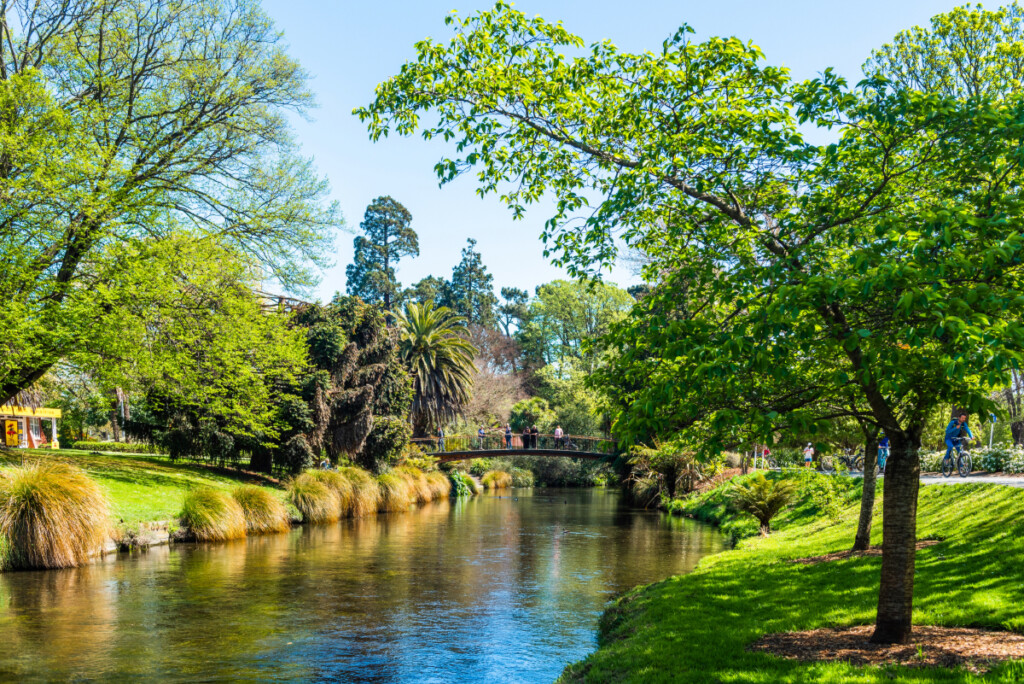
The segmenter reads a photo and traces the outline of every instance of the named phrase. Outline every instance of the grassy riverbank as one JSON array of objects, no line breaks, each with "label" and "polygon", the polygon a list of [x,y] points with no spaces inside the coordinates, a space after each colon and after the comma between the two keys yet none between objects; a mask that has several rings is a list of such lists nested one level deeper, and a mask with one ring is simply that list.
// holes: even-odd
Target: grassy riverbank
[{"label": "grassy riverbank", "polygon": [[[1024,681],[1024,664],[1001,664],[983,677],[960,670],[892,667],[859,668],[843,663],[802,664],[747,650],[747,646],[766,633],[869,624],[873,622],[881,558],[859,557],[813,565],[795,564],[791,560],[845,550],[852,545],[857,517],[856,483],[844,483],[836,498],[838,521],[804,495],[800,504],[778,519],[777,531],[767,538],[749,537],[740,541],[735,549],[704,559],[694,572],[631,591],[610,606],[602,620],[598,650],[587,659],[566,669],[563,682],[669,682],[915,682]],[[915,609],[916,624],[983,627],[1024,632],[1024,491],[995,484],[924,486],[920,498],[918,537],[943,540],[918,552]],[[677,506],[680,510],[719,523],[736,537],[746,537],[752,530],[725,507],[722,488]],[[880,494],[872,543],[881,543]]]},{"label": "grassy riverbank", "polygon": [[182,508],[185,493],[191,489],[207,486],[228,491],[243,483],[252,483],[267,489],[283,500],[286,492],[264,478],[193,464],[170,461],[167,457],[148,455],[102,454],[70,449],[54,451],[40,449],[28,452],[16,451],[0,452],[0,466],[20,464],[23,457],[27,460],[61,460],[81,468],[100,485],[109,498],[113,521],[131,526],[136,523],[176,519]]}]

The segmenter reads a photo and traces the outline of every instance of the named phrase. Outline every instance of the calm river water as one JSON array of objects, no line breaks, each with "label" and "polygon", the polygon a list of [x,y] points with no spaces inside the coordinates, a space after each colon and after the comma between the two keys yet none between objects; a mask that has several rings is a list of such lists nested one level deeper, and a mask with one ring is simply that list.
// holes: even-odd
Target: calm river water
[{"label": "calm river water", "polygon": [[165,547],[75,570],[0,574],[0,681],[65,680],[467,682],[551,682],[565,666],[594,650],[597,620],[606,601],[628,588],[689,570],[702,556],[722,549],[723,539],[712,529],[691,521],[626,509],[616,491],[537,489],[428,505],[413,512],[309,528],[227,544]]}]

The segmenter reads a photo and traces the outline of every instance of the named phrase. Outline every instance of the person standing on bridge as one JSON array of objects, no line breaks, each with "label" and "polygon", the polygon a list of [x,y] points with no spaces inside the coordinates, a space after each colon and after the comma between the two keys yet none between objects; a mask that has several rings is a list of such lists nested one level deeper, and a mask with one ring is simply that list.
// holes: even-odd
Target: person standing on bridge
[{"label": "person standing on bridge", "polygon": [[563,431],[559,424],[557,425],[554,431],[553,436],[554,434],[555,448],[557,449],[561,449],[563,440]]},{"label": "person standing on bridge", "polygon": [[530,439],[531,443],[531,448],[535,449],[538,448],[538,443],[539,431],[536,425],[533,425],[530,430],[531,435]]},{"label": "person standing on bridge", "polygon": [[485,444],[485,429],[483,425],[480,425],[478,432],[478,437],[479,449],[483,451]]},{"label": "person standing on bridge", "polygon": [[512,449],[512,430],[509,424],[507,422],[504,428],[504,433],[505,439],[506,449]]},{"label": "person standing on bridge", "polygon": [[522,447],[525,449],[530,449],[531,435],[529,425],[523,428],[521,437],[522,443]]},{"label": "person standing on bridge", "polygon": [[445,449],[445,434],[442,426],[439,425],[437,430],[438,446],[438,451],[442,453]]}]

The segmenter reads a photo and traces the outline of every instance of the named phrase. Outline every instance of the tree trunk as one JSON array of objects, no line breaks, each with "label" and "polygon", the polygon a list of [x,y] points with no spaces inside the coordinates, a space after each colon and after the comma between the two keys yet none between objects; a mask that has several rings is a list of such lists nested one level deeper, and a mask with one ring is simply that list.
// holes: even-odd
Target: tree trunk
[{"label": "tree trunk", "polygon": [[916,523],[920,472],[919,451],[921,436],[921,425],[910,430],[890,434],[891,451],[886,468],[886,480],[883,495],[883,555],[875,631],[870,639],[874,643],[906,643],[911,635],[916,545]]},{"label": "tree trunk", "polygon": [[858,525],[853,547],[854,551],[863,551],[869,548],[877,481],[876,474],[876,466],[878,458],[878,441],[877,432],[867,434],[865,446],[864,468],[863,475],[863,487]]}]

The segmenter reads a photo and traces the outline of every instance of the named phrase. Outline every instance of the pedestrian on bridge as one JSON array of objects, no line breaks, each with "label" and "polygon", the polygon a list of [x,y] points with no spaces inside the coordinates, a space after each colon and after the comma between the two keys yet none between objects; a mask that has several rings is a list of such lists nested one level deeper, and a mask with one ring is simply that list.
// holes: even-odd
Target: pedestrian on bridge
[{"label": "pedestrian on bridge", "polygon": [[529,426],[525,426],[523,430],[521,435],[522,445],[524,449],[530,449],[531,435]]},{"label": "pedestrian on bridge", "polygon": [[560,425],[557,425],[554,431],[553,436],[554,434],[555,448],[561,450],[563,442],[563,437],[564,433]]},{"label": "pedestrian on bridge", "polygon": [[437,431],[438,445],[438,451],[442,453],[445,449],[445,434],[442,426],[439,426]]},{"label": "pedestrian on bridge", "polygon": [[533,425],[530,430],[531,437],[530,438],[531,444],[531,448],[535,449],[538,448],[539,431],[536,425]]},{"label": "pedestrian on bridge", "polygon": [[512,449],[512,436],[513,434],[510,426],[507,422],[504,428],[504,433],[505,439],[506,449]]}]

